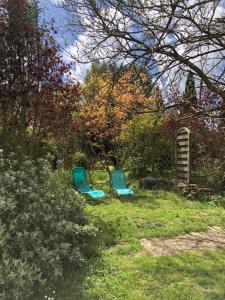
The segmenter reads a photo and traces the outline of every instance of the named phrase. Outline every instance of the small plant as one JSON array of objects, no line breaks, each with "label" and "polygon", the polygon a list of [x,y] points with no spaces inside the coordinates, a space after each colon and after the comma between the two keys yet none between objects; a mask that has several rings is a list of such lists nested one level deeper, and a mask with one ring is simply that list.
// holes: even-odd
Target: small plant
[{"label": "small plant", "polygon": [[31,161],[27,161],[20,163],[12,157],[8,159],[0,159],[0,250],[1,260],[0,267],[2,271],[0,275],[0,284],[1,288],[0,299],[41,299],[50,294],[61,279],[65,280],[69,274],[75,270],[79,273],[85,262],[92,255],[95,235],[97,230],[91,225],[89,225],[81,206],[81,201],[78,194],[67,183],[62,177],[53,175],[49,170],[46,161],[40,160],[35,163]]},{"label": "small plant", "polygon": [[212,206],[217,206],[225,208],[225,195],[217,194],[218,195],[214,195],[209,198],[209,204],[214,205]]}]

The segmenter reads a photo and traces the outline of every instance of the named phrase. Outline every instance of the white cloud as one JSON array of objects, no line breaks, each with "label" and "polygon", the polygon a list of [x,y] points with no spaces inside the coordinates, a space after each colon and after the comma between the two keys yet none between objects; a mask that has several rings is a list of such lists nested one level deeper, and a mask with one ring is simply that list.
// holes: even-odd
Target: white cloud
[{"label": "white cloud", "polygon": [[65,0],[48,0],[52,3],[58,5],[65,3]]},{"label": "white cloud", "polygon": [[[96,34],[100,25],[98,19],[94,20],[91,18],[83,18],[81,22],[87,29],[87,31],[79,35],[73,45],[67,48],[65,51],[71,55],[65,58],[70,61],[76,60],[81,63],[76,63],[76,67],[74,73],[75,77],[82,81],[91,65],[91,61],[96,58],[100,59],[104,57],[106,61],[112,57],[114,53],[118,53],[119,47],[129,47],[133,44],[126,44],[125,40],[119,39],[115,40],[113,37],[107,38],[107,34],[100,37],[106,41],[95,48],[95,51],[90,52],[99,41]],[[191,62],[201,69],[210,76],[213,77],[218,76],[218,72],[224,71],[221,67],[222,62],[218,65],[218,60],[225,56],[225,52],[219,52],[209,53],[212,49],[216,50],[217,45],[200,45],[197,39],[196,44],[184,42],[183,44],[177,45],[176,50],[178,53],[189,58]],[[111,8],[100,12],[107,17],[109,28],[113,29],[116,23],[120,30],[129,31],[133,24],[127,17],[122,16],[119,12]],[[173,84],[179,86],[180,90],[184,88],[185,76],[185,70],[180,71],[174,62],[172,70],[171,67],[164,75],[163,81],[168,85],[171,83],[171,79],[173,79]],[[191,36],[193,37],[199,34],[198,30],[191,22],[186,19],[182,19],[177,22],[176,34],[181,40]],[[147,17],[158,22],[162,22],[162,26],[167,21],[167,18],[159,18],[160,16],[157,10],[145,11]],[[225,0],[222,0],[216,8],[213,18],[220,18],[225,16]],[[169,65],[170,61],[168,57],[161,55],[156,55],[155,58],[159,64],[159,68],[164,69]],[[212,2],[204,8],[204,17],[206,21],[212,16],[214,3]],[[197,23],[201,20],[202,22],[202,10],[197,11],[193,10],[192,13]],[[161,39],[161,44],[169,44],[174,42],[175,37],[167,36]],[[198,0],[186,0],[189,5],[196,3]],[[117,58],[117,63],[123,59],[122,55]],[[50,0],[55,2],[64,0]],[[142,38],[140,34],[140,37],[136,36],[136,38]],[[125,59],[129,62],[129,57]],[[207,53],[204,55],[199,55],[199,54]],[[150,1],[155,1],[157,5],[157,0]],[[163,0],[166,2],[169,0]]]}]

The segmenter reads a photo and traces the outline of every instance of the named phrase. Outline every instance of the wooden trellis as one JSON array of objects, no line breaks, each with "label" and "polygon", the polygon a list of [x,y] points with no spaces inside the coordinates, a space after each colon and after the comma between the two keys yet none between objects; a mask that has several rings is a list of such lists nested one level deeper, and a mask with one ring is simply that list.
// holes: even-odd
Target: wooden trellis
[{"label": "wooden trellis", "polygon": [[184,128],[180,128],[177,132],[176,141],[176,172],[178,181],[187,184],[191,183],[190,182],[190,132],[188,128],[182,127]]}]

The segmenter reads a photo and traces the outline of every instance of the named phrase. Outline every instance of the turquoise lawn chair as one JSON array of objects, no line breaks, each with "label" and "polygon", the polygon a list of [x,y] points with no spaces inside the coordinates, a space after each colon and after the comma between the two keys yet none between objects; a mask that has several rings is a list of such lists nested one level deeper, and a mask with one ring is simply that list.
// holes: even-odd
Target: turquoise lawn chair
[{"label": "turquoise lawn chair", "polygon": [[101,198],[106,196],[106,194],[101,190],[96,190],[90,187],[87,180],[86,172],[85,168],[81,167],[74,167],[72,170],[72,178],[73,184],[79,192],[83,194],[87,194],[91,197],[95,199]]},{"label": "turquoise lawn chair", "polygon": [[122,195],[133,195],[134,193],[134,191],[132,189],[128,188],[126,183],[125,176],[124,172],[121,170],[112,170],[111,172],[110,170],[111,184],[112,188],[119,196]]}]

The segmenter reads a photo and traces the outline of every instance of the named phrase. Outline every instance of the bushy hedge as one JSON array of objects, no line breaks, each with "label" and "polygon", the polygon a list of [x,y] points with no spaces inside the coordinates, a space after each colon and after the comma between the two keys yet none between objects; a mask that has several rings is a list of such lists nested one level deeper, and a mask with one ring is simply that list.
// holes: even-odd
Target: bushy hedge
[{"label": "bushy hedge", "polygon": [[1,266],[0,281],[1,299],[41,299],[61,280],[65,280],[65,277],[73,270],[79,270],[90,255],[90,249],[89,244],[93,245],[93,240],[96,234],[95,228],[87,223],[81,204],[81,201],[77,193],[62,179],[52,176],[45,161],[40,160],[36,163],[29,161],[21,163],[12,158],[5,160],[0,157],[0,244]]}]

